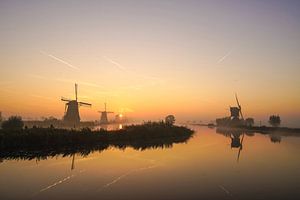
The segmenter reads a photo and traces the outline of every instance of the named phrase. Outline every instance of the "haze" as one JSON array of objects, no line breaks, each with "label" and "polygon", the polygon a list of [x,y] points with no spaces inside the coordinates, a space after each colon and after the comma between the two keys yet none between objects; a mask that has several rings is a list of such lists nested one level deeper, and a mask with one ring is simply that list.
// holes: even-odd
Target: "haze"
[{"label": "haze", "polygon": [[270,114],[280,114],[284,126],[296,126],[300,125],[300,66],[300,1],[294,1],[190,1],[153,1],[134,0],[80,1],[27,1],[1,0],[0,6],[0,109],[4,116],[17,115],[32,119],[48,116],[63,117],[65,104],[59,100],[61,96],[74,98],[74,83],[79,83],[79,99],[93,104],[92,108],[81,108],[80,112],[82,120],[95,120],[100,118],[97,111],[103,109],[103,103],[107,101],[109,110],[125,113],[131,118],[142,120],[161,119],[168,114],[174,114],[179,121],[194,120],[210,121],[229,114],[229,105],[236,105],[234,96],[237,92],[245,116],[253,117],[257,120],[266,121]]}]

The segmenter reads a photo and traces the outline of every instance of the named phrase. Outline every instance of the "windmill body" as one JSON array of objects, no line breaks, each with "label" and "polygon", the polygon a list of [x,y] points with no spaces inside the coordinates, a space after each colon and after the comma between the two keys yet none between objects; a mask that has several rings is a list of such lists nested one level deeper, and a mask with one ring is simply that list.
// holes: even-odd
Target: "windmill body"
[{"label": "windmill body", "polygon": [[73,100],[67,99],[62,97],[61,100],[65,102],[66,102],[65,107],[65,113],[63,118],[63,122],[68,125],[74,125],[74,126],[79,124],[80,123],[79,106],[91,106],[91,104],[83,102],[78,102],[77,91],[77,84],[75,84],[75,100]]},{"label": "windmill body", "polygon": [[103,107],[105,107],[104,111],[99,111],[100,114],[101,112],[100,123],[101,124],[108,124],[109,123],[108,118],[108,114],[114,113],[115,112],[107,111],[106,108],[106,103],[104,104],[105,106]]},{"label": "windmill body", "polygon": [[230,107],[230,113],[231,125],[242,125],[244,121],[244,118],[242,112],[241,106],[238,100],[237,95],[235,95],[236,99],[237,105],[236,107]]},{"label": "windmill body", "polygon": [[237,107],[230,107],[231,119],[239,119],[240,115],[240,109]]},{"label": "windmill body", "polygon": [[65,114],[63,118],[63,121],[67,123],[76,124],[78,124],[80,121],[79,109],[78,102],[74,100],[73,100],[66,103],[67,109]]}]

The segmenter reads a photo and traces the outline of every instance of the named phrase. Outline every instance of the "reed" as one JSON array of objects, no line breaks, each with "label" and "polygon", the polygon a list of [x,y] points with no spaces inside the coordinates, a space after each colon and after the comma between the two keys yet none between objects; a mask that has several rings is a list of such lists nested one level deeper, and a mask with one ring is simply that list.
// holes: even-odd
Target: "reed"
[{"label": "reed", "polygon": [[162,122],[147,122],[140,125],[135,125],[125,126],[124,129],[108,131],[103,129],[93,131],[87,127],[80,130],[48,128],[35,128],[16,130],[0,130],[0,157],[5,157],[9,155],[30,156],[34,155],[36,153],[40,155],[51,155],[80,152],[84,154],[96,150],[103,150],[111,146],[113,147],[122,149],[128,147],[141,150],[149,148],[168,147],[172,146],[175,143],[185,142],[192,136],[194,132],[186,127],[169,125]]}]

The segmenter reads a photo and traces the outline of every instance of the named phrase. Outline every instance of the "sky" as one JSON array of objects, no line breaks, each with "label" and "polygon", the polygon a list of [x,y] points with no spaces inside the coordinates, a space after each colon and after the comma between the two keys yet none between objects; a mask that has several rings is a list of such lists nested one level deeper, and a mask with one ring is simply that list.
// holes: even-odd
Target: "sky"
[{"label": "sky", "polygon": [[237,92],[245,117],[254,117],[256,121],[266,122],[271,114],[279,114],[285,126],[300,126],[300,11],[300,1],[256,0],[249,1],[237,0],[218,1],[210,0],[113,0],[83,1],[70,0],[28,1],[0,0],[0,110],[3,116],[20,115],[27,119],[35,119],[52,116],[62,118],[64,111],[64,102],[60,101],[60,97],[74,98],[74,82],[79,84],[79,100],[93,104],[91,108],[80,107],[81,120],[97,120],[100,116],[97,111],[102,110],[106,101],[109,110],[125,113],[131,119],[148,120],[162,119],[169,114],[174,114],[178,121],[194,120],[208,122],[216,118],[229,115],[229,105],[236,106],[234,94]]}]

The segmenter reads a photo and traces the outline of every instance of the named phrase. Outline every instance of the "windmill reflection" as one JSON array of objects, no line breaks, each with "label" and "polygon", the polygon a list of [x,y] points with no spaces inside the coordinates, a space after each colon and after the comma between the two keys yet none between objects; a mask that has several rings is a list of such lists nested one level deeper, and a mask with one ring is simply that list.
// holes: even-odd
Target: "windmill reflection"
[{"label": "windmill reflection", "polygon": [[276,143],[280,143],[282,138],[281,135],[277,134],[273,133],[275,134],[271,134],[269,135],[271,142]]},{"label": "windmill reflection", "polygon": [[72,157],[71,170],[75,169],[75,155],[74,153]]},{"label": "windmill reflection", "polygon": [[240,157],[242,149],[243,149],[243,143],[245,135],[246,134],[239,130],[225,130],[217,129],[216,132],[225,136],[231,138],[231,148],[238,148],[237,161],[238,163],[240,158]]},{"label": "windmill reflection", "polygon": [[4,151],[0,152],[0,160],[34,160],[32,159],[40,160],[44,160],[55,157],[59,156],[66,157],[72,157],[71,164],[71,170],[75,170],[75,154],[84,157],[94,152],[101,152],[106,150],[112,148],[123,150],[127,148],[132,148],[135,150],[143,151],[147,149],[157,149],[172,148],[174,144],[182,143],[186,143],[193,135],[187,135],[189,136],[171,137],[163,138],[144,141],[145,140],[141,140],[133,141],[135,140],[117,141],[117,140],[110,143],[104,143],[92,145],[93,144],[74,146],[71,148],[64,148],[50,149],[46,147],[41,149],[25,149],[21,151],[19,149],[8,151]]}]

